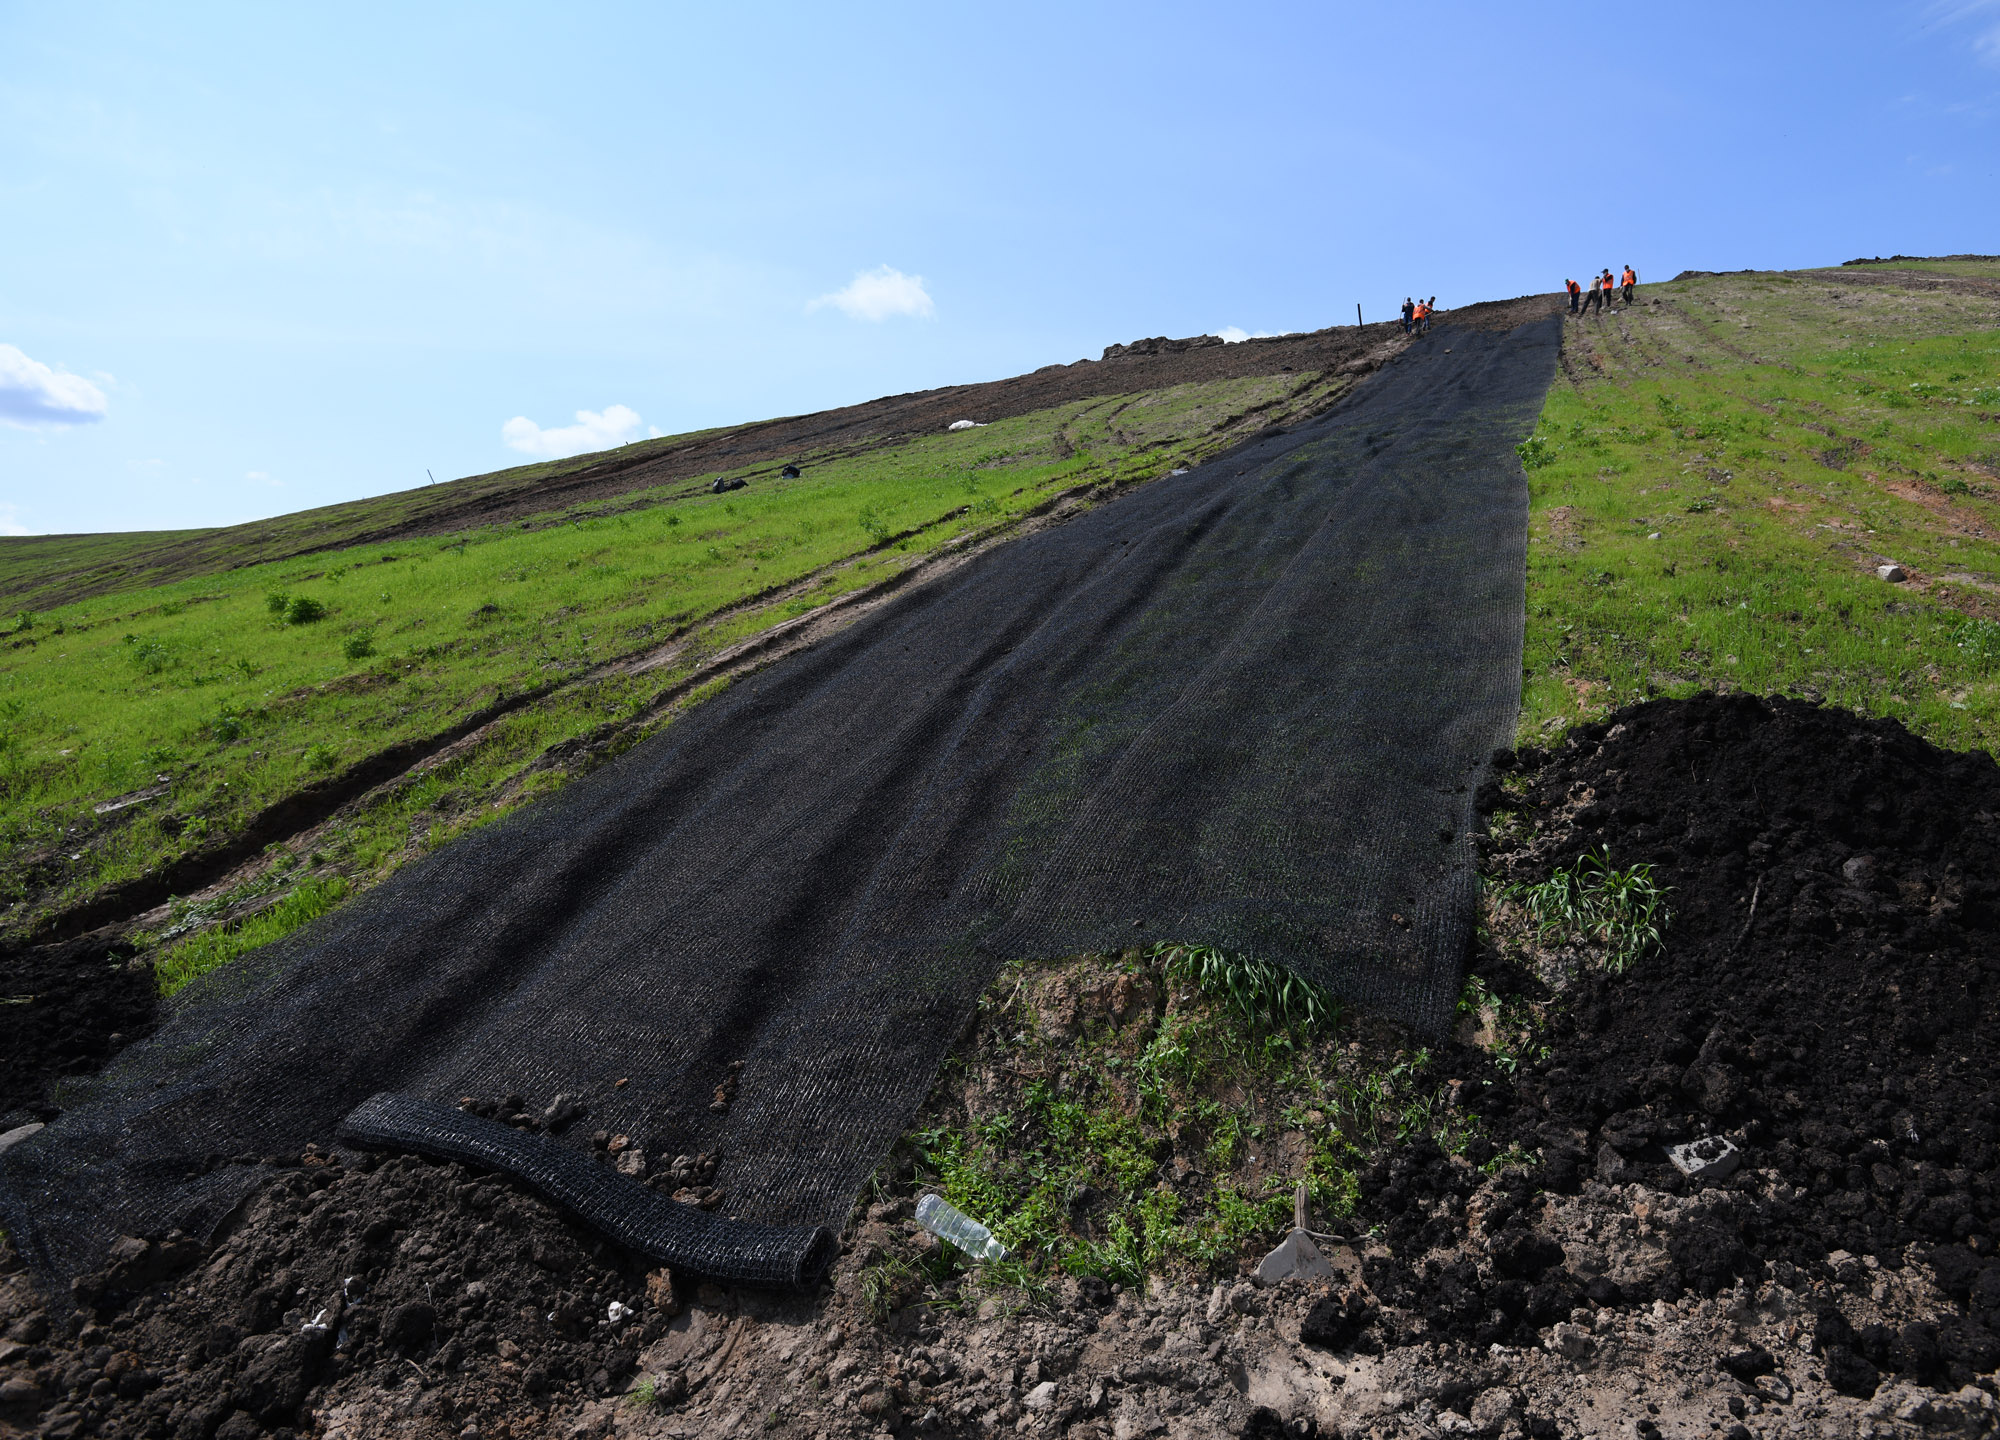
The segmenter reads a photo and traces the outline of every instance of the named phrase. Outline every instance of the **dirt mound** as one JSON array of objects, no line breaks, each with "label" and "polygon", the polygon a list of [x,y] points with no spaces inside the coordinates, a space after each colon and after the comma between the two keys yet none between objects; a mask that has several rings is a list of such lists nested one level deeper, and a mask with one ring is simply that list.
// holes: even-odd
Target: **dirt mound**
[{"label": "dirt mound", "polygon": [[[1707,696],[1641,705],[1576,731],[1554,755],[1524,754],[1525,791],[1489,785],[1481,805],[1501,812],[1490,863],[1503,878],[1537,883],[1590,850],[1608,850],[1613,864],[1652,863],[1673,913],[1664,948],[1620,976],[1589,968],[1572,977],[1540,1042],[1548,1048],[1510,1079],[1483,1057],[1457,1055],[1466,1104],[1482,1116],[1495,1143],[1540,1153],[1540,1166],[1491,1187],[1434,1151],[1412,1150],[1377,1168],[1367,1199],[1399,1253],[1369,1274],[1375,1289],[1446,1317],[1445,1329],[1483,1339],[1517,1338],[1583,1299],[1614,1306],[1710,1295],[1769,1278],[1819,1295],[1818,1348],[1838,1389],[1872,1392],[1879,1368],[1958,1385],[2000,1363],[2000,1262],[1993,1259],[2000,1171],[1994,1062],[2000,1045],[2000,772],[1988,755],[1943,753],[1895,724],[1789,700]],[[1625,1275],[1581,1273],[1536,1248],[1537,1192],[1604,1197],[1638,1186],[1659,1244]],[[1915,1260],[1953,1302],[1940,1320],[1852,1326],[1843,1315]],[[1743,1150],[1741,1169],[1722,1181],[1690,1181],[1668,1162],[1667,1145],[1724,1135]],[[1436,1209],[1462,1217],[1475,1191],[1485,1203],[1468,1216],[1481,1264],[1420,1259],[1460,1234]],[[1538,981],[1488,955],[1480,968],[1492,990],[1524,1002],[1546,995]]]},{"label": "dirt mound", "polygon": [[39,1413],[42,1435],[241,1437],[307,1431],[359,1393],[387,1420],[452,1435],[468,1425],[502,1435],[501,1414],[536,1420],[551,1408],[626,1388],[641,1348],[659,1338],[677,1307],[665,1272],[643,1273],[613,1249],[497,1179],[411,1158],[337,1157],[309,1152],[246,1207],[234,1229],[210,1252],[179,1236],[121,1242],[110,1268],[76,1282],[79,1317],[54,1329],[18,1274],[0,1294],[0,1316],[10,1343],[0,1344],[17,1378],[0,1388],[0,1425]]},{"label": "dirt mound", "polygon": [[151,965],[128,966],[133,951],[90,938],[15,952],[6,959],[4,1046],[0,1046],[0,1133],[31,1120],[50,1120],[56,1112],[48,1103],[49,1087],[64,1077],[94,1072],[117,1050],[151,1032],[157,1019],[158,1001]]}]

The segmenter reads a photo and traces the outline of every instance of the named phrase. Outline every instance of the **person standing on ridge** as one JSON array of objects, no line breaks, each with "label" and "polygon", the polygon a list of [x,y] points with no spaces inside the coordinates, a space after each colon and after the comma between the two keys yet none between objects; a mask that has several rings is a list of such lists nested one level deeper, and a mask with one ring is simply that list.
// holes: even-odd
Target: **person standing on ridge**
[{"label": "person standing on ridge", "polygon": [[1402,325],[1405,334],[1409,334],[1412,329],[1416,306],[1412,298],[1407,297],[1401,308]]},{"label": "person standing on ridge", "polygon": [[1633,303],[1635,287],[1637,283],[1636,271],[1628,264],[1624,267],[1622,278],[1623,301],[1628,307]]},{"label": "person standing on ridge", "polygon": [[1565,281],[1565,288],[1569,301],[1569,312],[1573,315],[1579,315],[1581,311],[1581,286],[1572,278]]},{"label": "person standing on ridge", "polygon": [[1601,297],[1602,293],[1597,278],[1593,279],[1584,291],[1579,311],[1579,317],[1594,310],[1601,309]]},{"label": "person standing on ridge", "polygon": [[1613,303],[1615,283],[1611,271],[1607,268],[1602,271],[1598,283],[1602,292],[1602,303],[1605,311],[1609,312]]}]

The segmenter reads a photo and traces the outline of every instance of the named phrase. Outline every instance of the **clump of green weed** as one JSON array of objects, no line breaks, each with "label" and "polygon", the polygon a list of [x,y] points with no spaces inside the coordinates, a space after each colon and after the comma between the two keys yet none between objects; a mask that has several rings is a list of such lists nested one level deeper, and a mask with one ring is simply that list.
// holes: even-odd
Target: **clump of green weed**
[{"label": "clump of green weed", "polygon": [[303,625],[313,623],[325,617],[328,609],[320,602],[308,596],[292,596],[284,607],[283,616],[285,623],[292,625]]},{"label": "clump of green weed", "polygon": [[324,743],[318,743],[309,747],[304,753],[303,757],[309,769],[322,772],[333,769],[339,763],[339,751],[332,746]]},{"label": "clump of green weed", "polygon": [[129,635],[124,638],[132,647],[129,656],[133,664],[145,674],[156,675],[171,667],[176,661],[170,646],[155,638],[140,639]]},{"label": "clump of green weed", "polygon": [[1205,996],[1222,1001],[1252,1024],[1277,1028],[1295,1028],[1308,1033],[1332,1026],[1339,1019],[1339,1006],[1328,991],[1290,970],[1267,961],[1225,952],[1215,947],[1162,943],[1153,949],[1170,978],[1195,985]]},{"label": "clump of green weed", "polygon": [[33,628],[35,618],[33,612],[26,610],[22,610],[16,614],[13,633],[20,634]]},{"label": "clump of green weed", "polygon": [[375,653],[374,636],[372,631],[361,631],[346,638],[342,648],[347,659],[356,661],[368,658]]},{"label": "clump of green weed", "polygon": [[1531,471],[1549,466],[1555,462],[1556,456],[1555,449],[1549,445],[1545,437],[1536,433],[1517,445],[1516,449],[1524,469]]},{"label": "clump of green weed", "polygon": [[1978,618],[1969,618],[1953,627],[1948,637],[1951,644],[1969,659],[1984,662],[2000,661],[2000,623]]},{"label": "clump of green weed", "polygon": [[207,727],[211,738],[217,743],[228,743],[241,738],[248,732],[248,719],[233,706],[225,704]]},{"label": "clump of green weed", "polygon": [[1665,888],[1658,884],[1650,864],[1641,862],[1622,870],[1613,866],[1607,849],[1588,851],[1538,884],[1510,886],[1509,895],[1520,902],[1534,922],[1542,941],[1601,947],[1604,967],[1614,974],[1622,974],[1630,965],[1660,945],[1670,917],[1664,903]]},{"label": "clump of green weed", "polygon": [[1490,1039],[1484,1043],[1497,1068],[1507,1075],[1515,1075],[1523,1061],[1544,1061],[1551,1052],[1550,1047],[1538,1040],[1539,1024],[1532,1007],[1519,997],[1502,997],[1495,994],[1480,976],[1472,975],[1467,978],[1457,1006],[1459,1016],[1487,1026]]}]

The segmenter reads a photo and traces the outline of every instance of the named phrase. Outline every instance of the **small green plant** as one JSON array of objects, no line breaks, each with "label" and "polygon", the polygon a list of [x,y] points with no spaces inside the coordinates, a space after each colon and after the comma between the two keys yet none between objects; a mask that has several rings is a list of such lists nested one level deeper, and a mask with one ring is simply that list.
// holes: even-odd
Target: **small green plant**
[{"label": "small green plant", "polygon": [[874,544],[882,544],[892,532],[873,505],[864,505],[857,514],[857,523]]},{"label": "small green plant", "polygon": [[1556,454],[1543,435],[1535,434],[1517,445],[1516,449],[1524,469],[1532,471],[1554,464]]},{"label": "small green plant", "polygon": [[174,665],[174,655],[170,648],[158,639],[149,638],[135,641],[129,656],[134,665],[144,673],[151,675],[159,674]]},{"label": "small green plant", "polygon": [[1311,1032],[1336,1023],[1340,1009],[1329,992],[1294,972],[1270,962],[1227,953],[1215,947],[1162,944],[1155,947],[1153,954],[1164,960],[1166,974],[1173,979],[1193,984],[1204,994],[1226,1003],[1252,1024]]},{"label": "small green plant", "polygon": [[361,631],[346,638],[342,649],[347,659],[356,661],[368,658],[375,653],[373,631]]},{"label": "small green plant", "polygon": [[268,612],[275,618],[282,620],[285,616],[291,597],[285,591],[272,591],[266,595],[266,604]]},{"label": "small green plant", "polygon": [[2000,661],[2000,622],[1970,617],[1953,627],[1948,637],[1951,644],[1968,658],[1983,662]]},{"label": "small green plant", "polygon": [[34,624],[34,616],[32,612],[23,609],[15,617],[14,633],[22,633],[31,629]]},{"label": "small green plant", "polygon": [[1613,867],[1607,850],[1589,851],[1539,884],[1510,887],[1508,893],[1525,907],[1542,940],[1602,947],[1604,968],[1617,975],[1661,944],[1670,916],[1663,903],[1666,890],[1656,882],[1651,864],[1641,862],[1622,870]]},{"label": "small green plant", "polygon": [[316,600],[305,596],[295,596],[290,598],[283,611],[285,622],[292,625],[303,625],[312,623],[324,618],[327,613],[326,607]]},{"label": "small green plant", "polygon": [[241,738],[248,730],[248,720],[232,706],[224,705],[208,727],[211,738],[217,743],[228,743]]},{"label": "small green plant", "polygon": [[655,1408],[658,1403],[658,1385],[654,1376],[646,1375],[631,1392],[627,1400],[635,1409],[648,1410]]},{"label": "small green plant", "polygon": [[311,745],[304,753],[304,759],[309,769],[322,772],[335,768],[339,761],[339,753],[333,746],[323,743]]},{"label": "small green plant", "polygon": [[917,1266],[907,1259],[892,1255],[862,1271],[861,1297],[864,1310],[879,1324],[887,1322],[891,1314],[922,1292],[924,1278]]}]

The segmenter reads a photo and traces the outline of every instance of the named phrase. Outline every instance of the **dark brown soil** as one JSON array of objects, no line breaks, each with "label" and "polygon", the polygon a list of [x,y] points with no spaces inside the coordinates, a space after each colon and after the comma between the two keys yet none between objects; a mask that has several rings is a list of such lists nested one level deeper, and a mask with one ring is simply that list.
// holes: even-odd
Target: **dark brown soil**
[{"label": "dark brown soil", "polygon": [[[2000,1262],[1993,1258],[2000,1203],[1996,1062],[2000,1043],[2000,771],[1988,755],[1943,753],[1895,724],[1785,699],[1704,696],[1637,706],[1575,732],[1556,754],[1520,757],[1531,783],[1518,803],[1494,783],[1481,798],[1487,809],[1520,810],[1538,838],[1513,851],[1501,826],[1492,863],[1501,878],[1534,882],[1599,846],[1618,864],[1653,863],[1673,911],[1666,947],[1619,976],[1589,969],[1566,990],[1544,1037],[1551,1053],[1510,1080],[1476,1051],[1449,1058],[1496,1143],[1514,1143],[1542,1157],[1478,1218],[1491,1263],[1424,1264],[1426,1253],[1458,1242],[1477,1176],[1419,1149],[1377,1168],[1367,1195],[1398,1256],[1374,1264],[1373,1288],[1482,1342],[1519,1338],[1584,1298],[1614,1306],[1716,1294],[1742,1281],[1859,1286],[1871,1271],[1923,1262],[1953,1303],[1946,1323],[1853,1333],[1830,1298],[1819,1332],[1837,1390],[1871,1393],[1881,1369],[1952,1387],[2000,1364]],[[1668,1236],[1666,1264],[1642,1283],[1583,1282],[1533,1229],[1537,1193],[1574,1194],[1587,1183],[1636,1184],[1673,1197],[1703,1192],[1709,1201]],[[1688,1181],[1666,1162],[1665,1145],[1724,1134],[1745,1150],[1743,1168],[1722,1182]],[[1494,990],[1546,997],[1540,982],[1488,954],[1480,966]]]},{"label": "dark brown soil", "polygon": [[0,1133],[32,1120],[53,1118],[54,1110],[47,1104],[49,1087],[65,1077],[95,1072],[115,1052],[153,1030],[158,998],[150,965],[128,965],[132,952],[94,937],[7,954],[5,1008],[0,1025],[6,1044],[0,1048]]},{"label": "dark brown soil", "polygon": [[423,1428],[455,1434],[467,1423],[504,1436],[503,1414],[535,1421],[553,1406],[625,1388],[641,1347],[659,1338],[676,1307],[665,1271],[652,1274],[501,1181],[413,1159],[308,1154],[248,1204],[237,1226],[211,1253],[178,1236],[124,1242],[112,1267],[77,1283],[78,1315],[55,1323],[22,1292],[9,1294],[10,1360],[27,1383],[0,1412],[0,1426],[41,1413],[43,1434],[197,1437],[295,1433],[312,1428],[307,1395],[335,1390],[348,1378],[402,1400]]}]

